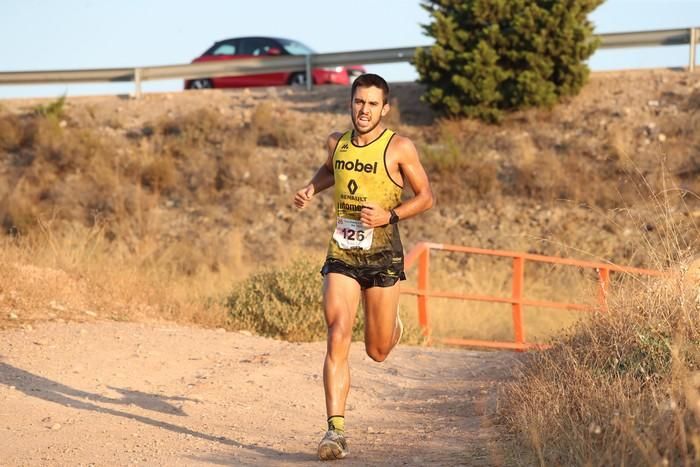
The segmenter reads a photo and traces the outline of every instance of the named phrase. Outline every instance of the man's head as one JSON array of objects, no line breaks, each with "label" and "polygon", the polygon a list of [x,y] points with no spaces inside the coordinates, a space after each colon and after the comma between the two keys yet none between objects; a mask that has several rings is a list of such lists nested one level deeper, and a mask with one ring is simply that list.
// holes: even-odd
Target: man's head
[{"label": "man's head", "polygon": [[381,120],[388,112],[390,108],[388,103],[389,91],[389,86],[383,78],[375,74],[362,74],[353,82],[351,94],[351,115],[355,131],[360,134],[368,134],[380,124]]},{"label": "man's head", "polygon": [[389,97],[389,92],[390,92],[388,84],[381,76],[369,73],[365,73],[356,78],[352,84],[351,95],[351,99],[353,98],[358,87],[375,87],[380,89],[383,94],[383,104],[387,104]]}]

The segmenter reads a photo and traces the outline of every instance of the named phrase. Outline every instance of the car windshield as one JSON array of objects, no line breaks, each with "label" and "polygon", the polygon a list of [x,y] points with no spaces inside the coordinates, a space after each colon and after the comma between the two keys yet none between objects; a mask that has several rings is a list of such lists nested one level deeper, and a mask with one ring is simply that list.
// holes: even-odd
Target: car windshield
[{"label": "car windshield", "polygon": [[293,55],[308,55],[316,53],[312,49],[305,45],[297,41],[290,40],[286,39],[279,39],[279,41],[287,52]]}]

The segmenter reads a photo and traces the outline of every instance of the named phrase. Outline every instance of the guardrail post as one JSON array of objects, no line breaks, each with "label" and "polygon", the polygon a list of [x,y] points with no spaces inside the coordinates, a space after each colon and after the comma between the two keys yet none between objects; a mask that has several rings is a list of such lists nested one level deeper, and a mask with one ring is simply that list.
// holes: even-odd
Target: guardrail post
[{"label": "guardrail post", "polygon": [[305,58],[305,69],[306,85],[307,91],[311,91],[313,83],[312,71],[311,64],[311,55],[306,55]]},{"label": "guardrail post", "polygon": [[428,291],[429,285],[429,262],[430,248],[426,246],[422,253],[420,255],[418,261],[418,285],[419,293],[417,299],[418,304],[419,324],[422,330],[423,334],[429,341],[431,332],[430,327],[428,305],[428,297],[424,294]]},{"label": "guardrail post", "polygon": [[696,58],[696,49],[697,37],[696,33],[695,28],[691,27],[690,30],[690,39],[689,44],[690,48],[689,71],[692,72],[694,71]]},{"label": "guardrail post", "polygon": [[607,296],[609,285],[610,278],[609,277],[610,271],[606,268],[598,268],[599,283],[599,287],[598,300],[599,306],[601,311],[607,311]]},{"label": "guardrail post", "polygon": [[142,94],[141,85],[141,76],[142,72],[141,68],[135,68],[134,71],[135,94],[135,99],[140,99]]},{"label": "guardrail post", "polygon": [[512,297],[513,301],[512,308],[513,325],[515,341],[517,344],[521,344],[525,342],[522,314],[522,304],[524,285],[524,272],[525,258],[521,257],[513,257],[513,263],[512,286]]}]

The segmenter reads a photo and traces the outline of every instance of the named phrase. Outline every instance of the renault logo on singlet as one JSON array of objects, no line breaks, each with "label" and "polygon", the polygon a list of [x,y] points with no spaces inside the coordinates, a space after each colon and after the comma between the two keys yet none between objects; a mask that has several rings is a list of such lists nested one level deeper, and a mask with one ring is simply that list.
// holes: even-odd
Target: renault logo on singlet
[{"label": "renault logo on singlet", "polygon": [[354,179],[351,179],[347,186],[348,190],[353,196],[356,192],[358,188],[358,186]]}]

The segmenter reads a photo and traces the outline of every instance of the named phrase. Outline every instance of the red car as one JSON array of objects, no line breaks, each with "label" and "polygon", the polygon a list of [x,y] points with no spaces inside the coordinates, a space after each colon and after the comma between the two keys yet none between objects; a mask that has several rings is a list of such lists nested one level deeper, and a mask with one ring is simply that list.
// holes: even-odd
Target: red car
[{"label": "red car", "polygon": [[[264,37],[245,37],[222,40],[217,42],[191,63],[195,63],[265,56],[294,55],[303,55],[314,54],[313,50],[298,41],[287,39]],[[263,86],[306,85],[306,76],[303,70],[291,72],[282,72],[237,76],[226,76],[210,78],[202,78],[185,81],[185,89],[196,89]],[[313,84],[331,84],[348,85],[358,76],[366,72],[364,67],[357,65],[344,67],[340,66],[331,69],[319,68],[312,68]]]}]

